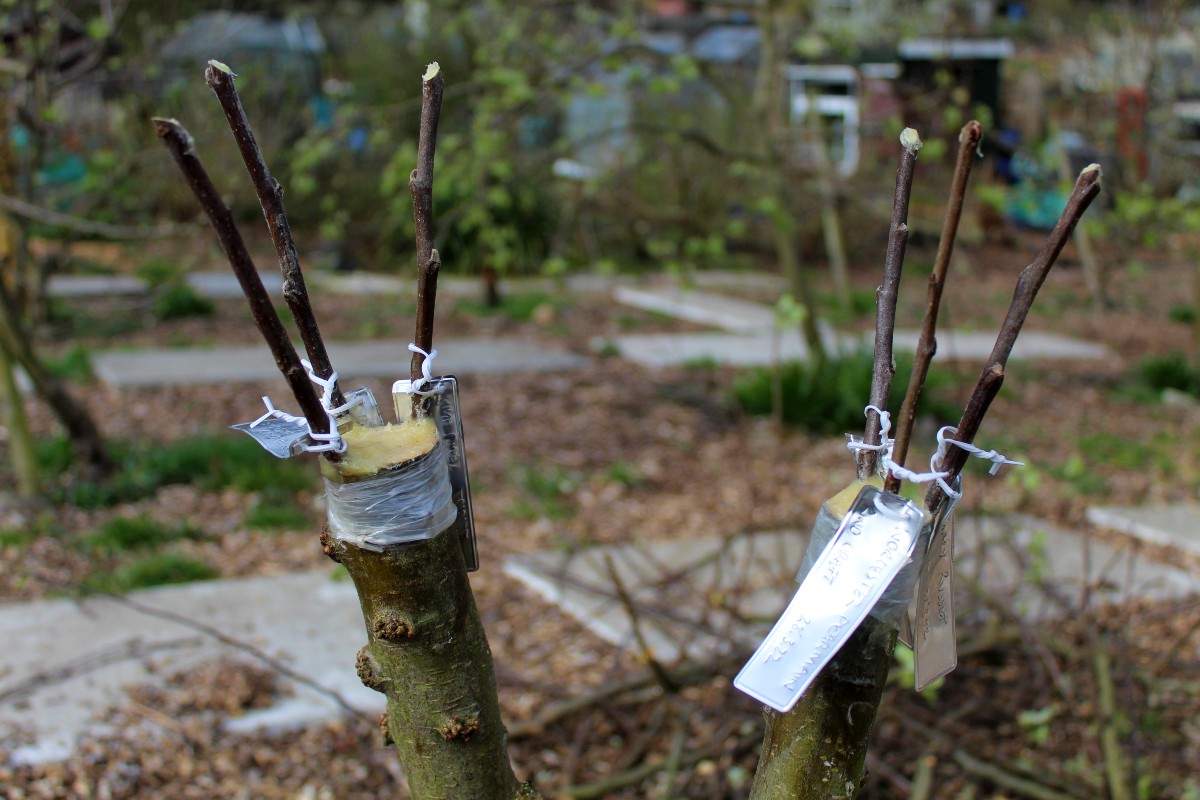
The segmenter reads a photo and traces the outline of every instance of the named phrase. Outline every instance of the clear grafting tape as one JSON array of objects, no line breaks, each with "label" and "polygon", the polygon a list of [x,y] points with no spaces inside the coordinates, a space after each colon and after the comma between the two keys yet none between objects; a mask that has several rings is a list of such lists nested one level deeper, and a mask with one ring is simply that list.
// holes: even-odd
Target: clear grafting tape
[{"label": "clear grafting tape", "polygon": [[434,538],[448,528],[456,519],[457,509],[452,497],[447,461],[447,446],[438,440],[430,451],[414,459],[361,480],[345,482],[325,478],[328,523],[332,536],[369,550],[380,551],[389,546]]}]

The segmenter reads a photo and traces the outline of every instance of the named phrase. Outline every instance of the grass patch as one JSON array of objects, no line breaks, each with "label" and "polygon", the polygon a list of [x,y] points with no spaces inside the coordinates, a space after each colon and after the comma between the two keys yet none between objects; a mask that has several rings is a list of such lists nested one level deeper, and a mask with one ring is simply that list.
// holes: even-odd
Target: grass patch
[{"label": "grass patch", "polygon": [[57,478],[57,486],[50,491],[50,499],[84,508],[102,508],[151,496],[161,487],[174,484],[192,484],[205,491],[217,491],[228,488],[243,492],[275,492],[291,494],[314,489],[317,477],[305,465],[277,459],[267,453],[250,437],[223,434],[196,437],[165,444],[140,443],[136,445],[115,442],[112,446],[114,460],[121,466],[117,473],[104,482],[73,480],[70,471],[72,462],[69,444],[64,438],[38,443],[38,454],[43,474]]},{"label": "grass patch", "polygon": [[565,309],[567,304],[544,293],[533,292],[533,293],[507,294],[502,297],[498,306],[492,307],[479,300],[463,299],[455,305],[455,312],[476,316],[503,316],[515,322],[529,322],[540,307],[548,305],[557,311]]},{"label": "grass patch", "polygon": [[82,383],[88,383],[94,380],[94,374],[91,363],[89,351],[81,345],[76,344],[59,357],[47,359],[45,365],[48,371],[60,379]]},{"label": "grass patch", "polygon": [[[745,370],[734,380],[732,388],[735,400],[742,409],[751,415],[768,415],[776,413],[774,397],[778,394],[782,400],[782,418],[785,423],[823,434],[838,434],[861,428],[863,424],[863,409],[870,392],[873,359],[871,352],[861,351],[850,355],[830,358],[819,367],[810,362],[788,362],[775,367],[757,367]],[[925,386],[920,412],[946,424],[953,424],[959,416],[958,406],[947,398],[954,383],[951,375],[935,368],[930,370]],[[912,355],[902,354],[896,358],[898,380],[892,389],[889,411],[896,415],[904,394],[904,377],[911,373]]]},{"label": "grass patch", "polygon": [[253,505],[246,515],[244,521],[246,527],[256,530],[271,531],[303,530],[312,526],[312,516],[305,510],[297,506],[295,502],[279,501],[269,498],[264,498]]},{"label": "grass patch", "polygon": [[33,542],[40,535],[37,531],[29,529],[19,528],[12,528],[8,529],[0,529],[0,548],[17,547],[23,547]]},{"label": "grass patch", "polygon": [[510,508],[509,512],[514,518],[530,520],[539,518],[566,519],[575,514],[569,498],[581,483],[579,477],[562,469],[535,464],[514,465],[510,470],[510,478],[523,494]]},{"label": "grass patch", "polygon": [[607,480],[630,489],[638,488],[647,482],[635,465],[623,460],[618,460],[609,465],[604,474]]},{"label": "grass patch", "polygon": [[114,518],[105,523],[101,528],[83,539],[80,544],[86,549],[110,555],[123,552],[154,549],[182,539],[197,539],[203,535],[200,530],[186,523],[170,525],[162,523],[145,516]]},{"label": "grass patch", "polygon": [[219,571],[205,561],[177,553],[157,553],[141,557],[115,570],[94,573],[85,583],[89,586],[106,592],[119,593],[156,586],[209,580],[219,577]]}]

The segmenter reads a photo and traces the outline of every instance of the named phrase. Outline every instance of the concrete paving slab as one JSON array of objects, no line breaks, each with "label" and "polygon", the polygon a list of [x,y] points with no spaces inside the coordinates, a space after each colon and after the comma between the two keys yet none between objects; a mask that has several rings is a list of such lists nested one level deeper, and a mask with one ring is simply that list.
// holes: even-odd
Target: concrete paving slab
[{"label": "concrete paving slab", "polygon": [[[197,271],[188,273],[185,277],[186,282],[202,295],[215,299],[242,298],[243,293],[236,277],[230,269],[223,271]],[[282,275],[277,271],[260,270],[259,275],[268,293],[274,296],[282,296]]]},{"label": "concrete paving slab", "polygon": [[[628,613],[619,600],[605,558],[610,558],[618,577],[636,605],[643,637],[659,659],[669,663],[683,656],[704,657],[734,648],[749,650],[756,646],[795,591],[794,576],[807,543],[807,532],[781,531],[675,542],[651,542],[595,548],[575,553],[547,552],[513,556],[506,564],[506,571],[612,644],[636,650],[637,644]],[[1200,591],[1200,576],[1139,558],[1132,548],[1118,549],[1027,517],[966,517],[956,523],[956,607],[960,613],[986,608],[974,593],[980,588],[1030,621],[1060,616],[1077,608],[1087,586],[1092,602],[1114,602],[1136,597],[1170,599]]]},{"label": "concrete paving slab", "polygon": [[[778,333],[753,333],[743,334],[721,333],[655,334],[634,334],[595,339],[591,344],[594,350],[603,352],[614,347],[626,359],[644,366],[655,368],[710,362],[723,365],[750,366],[764,366],[785,361],[802,361],[808,359],[808,348],[802,336],[795,329]],[[848,337],[838,337],[831,330],[823,329],[825,346],[832,351],[838,351],[854,341]]]},{"label": "concrete paving slab", "polygon": [[1097,526],[1125,533],[1152,544],[1174,547],[1200,556],[1200,504],[1186,503],[1156,507],[1137,506],[1133,507],[1096,507],[1086,510],[1087,519]]},{"label": "concrete paving slab", "polygon": [[618,287],[613,292],[614,299],[622,304],[733,332],[743,333],[769,331],[775,327],[775,315],[773,309],[763,304],[710,294],[682,287],[648,288]]},{"label": "concrete paving slab", "polygon": [[[1104,359],[1112,356],[1112,351],[1104,345],[1045,332],[1023,331],[1015,344],[1011,359],[1044,359],[1087,360]],[[938,334],[938,348],[934,361],[959,360],[982,361],[989,356],[995,342],[996,332],[979,332],[949,329]],[[914,353],[919,337],[919,330],[898,329],[894,335],[894,350]],[[864,346],[872,346],[874,337],[873,332],[862,339]]]},{"label": "concrete paving slab", "polygon": [[[97,377],[112,386],[123,387],[257,381],[281,379],[268,350],[263,344],[241,347],[147,349],[98,353],[92,356],[92,365]],[[439,341],[435,371],[439,374],[457,374],[563,370],[577,367],[587,362],[584,357],[524,339],[460,339]],[[394,377],[408,374],[407,341],[369,341],[349,343],[328,343],[330,357],[342,378]]]},{"label": "concrete paving slab", "polygon": [[52,275],[47,284],[47,292],[50,297],[73,299],[142,294],[147,292],[148,288],[144,281],[135,277],[125,276],[76,275]]},{"label": "concrete paving slab", "polygon": [[[610,340],[630,359],[648,366],[668,366],[709,358],[723,364],[769,364],[775,361],[772,332],[777,327],[773,311],[768,305],[677,287],[641,288],[617,287],[612,294],[617,302],[740,334],[757,334],[752,341],[713,335],[684,334],[649,336],[621,336]],[[1012,359],[1103,359],[1111,356],[1111,351],[1103,345],[1044,332],[1024,332],[1014,348]],[[995,340],[995,332],[948,330],[939,333],[937,360],[983,360],[990,354]],[[872,347],[873,332],[857,337],[839,337],[826,329],[823,333],[827,345]],[[784,361],[806,358],[806,348],[790,330],[779,353]],[[899,329],[894,334],[894,348],[899,351],[914,352],[919,336],[918,330]]]},{"label": "concrete paving slab", "polygon": [[[223,655],[242,661],[251,657],[179,623],[142,613],[110,598],[96,597],[84,601],[56,600],[0,606],[0,641],[6,642],[0,668],[0,744],[16,763],[37,763],[63,758],[72,752],[80,735],[104,733],[112,719],[110,709],[126,698],[126,687],[135,684],[163,685],[165,676]],[[141,605],[198,620],[259,649],[342,696],[354,709],[377,714],[384,706],[382,696],[362,686],[355,673],[355,654],[368,641],[355,591],[349,579],[337,580],[327,571],[198,583],[134,592],[129,598]],[[284,728],[337,717],[343,711],[330,696],[280,677],[293,693],[280,698],[279,704],[229,721],[230,729]]]}]

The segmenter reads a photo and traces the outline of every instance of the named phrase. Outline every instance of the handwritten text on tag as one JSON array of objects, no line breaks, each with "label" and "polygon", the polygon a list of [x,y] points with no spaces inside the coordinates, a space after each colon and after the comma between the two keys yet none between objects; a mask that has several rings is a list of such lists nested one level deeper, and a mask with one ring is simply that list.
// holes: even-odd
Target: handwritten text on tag
[{"label": "handwritten text on tag", "polygon": [[789,711],[818,674],[861,623],[897,573],[910,558],[922,526],[923,512],[913,503],[870,486],[862,488],[838,530],[812,568],[778,622],[737,677],[734,686],[780,712]]}]

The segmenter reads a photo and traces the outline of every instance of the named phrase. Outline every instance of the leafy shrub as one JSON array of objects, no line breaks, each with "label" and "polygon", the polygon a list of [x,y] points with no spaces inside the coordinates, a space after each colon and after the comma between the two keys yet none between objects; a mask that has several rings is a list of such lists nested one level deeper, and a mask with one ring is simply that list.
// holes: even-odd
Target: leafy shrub
[{"label": "leafy shrub", "polygon": [[1158,392],[1167,389],[1172,389],[1200,396],[1200,371],[1190,363],[1186,356],[1178,352],[1150,357],[1140,362],[1137,368],[1137,380],[1145,387]]},{"label": "leafy shrub", "polygon": [[1189,324],[1193,323],[1196,318],[1196,311],[1194,306],[1190,304],[1180,304],[1172,307],[1168,312],[1168,316],[1171,321],[1180,323]]},{"label": "leafy shrub", "polygon": [[[742,372],[734,381],[732,391],[739,406],[750,415],[765,415],[775,413],[774,398],[777,388],[782,399],[782,418],[784,422],[816,433],[837,434],[860,429],[864,421],[863,410],[870,392],[873,358],[869,351],[861,351],[848,355],[832,356],[819,365],[812,362],[789,362],[773,367],[755,367]],[[950,425],[958,418],[958,407],[944,398],[951,379],[947,374],[931,368],[925,385],[920,411]],[[904,377],[911,373],[912,359],[911,355],[901,355],[896,358],[897,380],[892,389],[889,411],[895,416],[904,396]]]},{"label": "leafy shrub", "polygon": [[163,288],[156,296],[152,305],[152,312],[157,319],[164,321],[201,316],[211,316],[216,309],[213,302],[200,294],[188,284],[179,281]]}]

